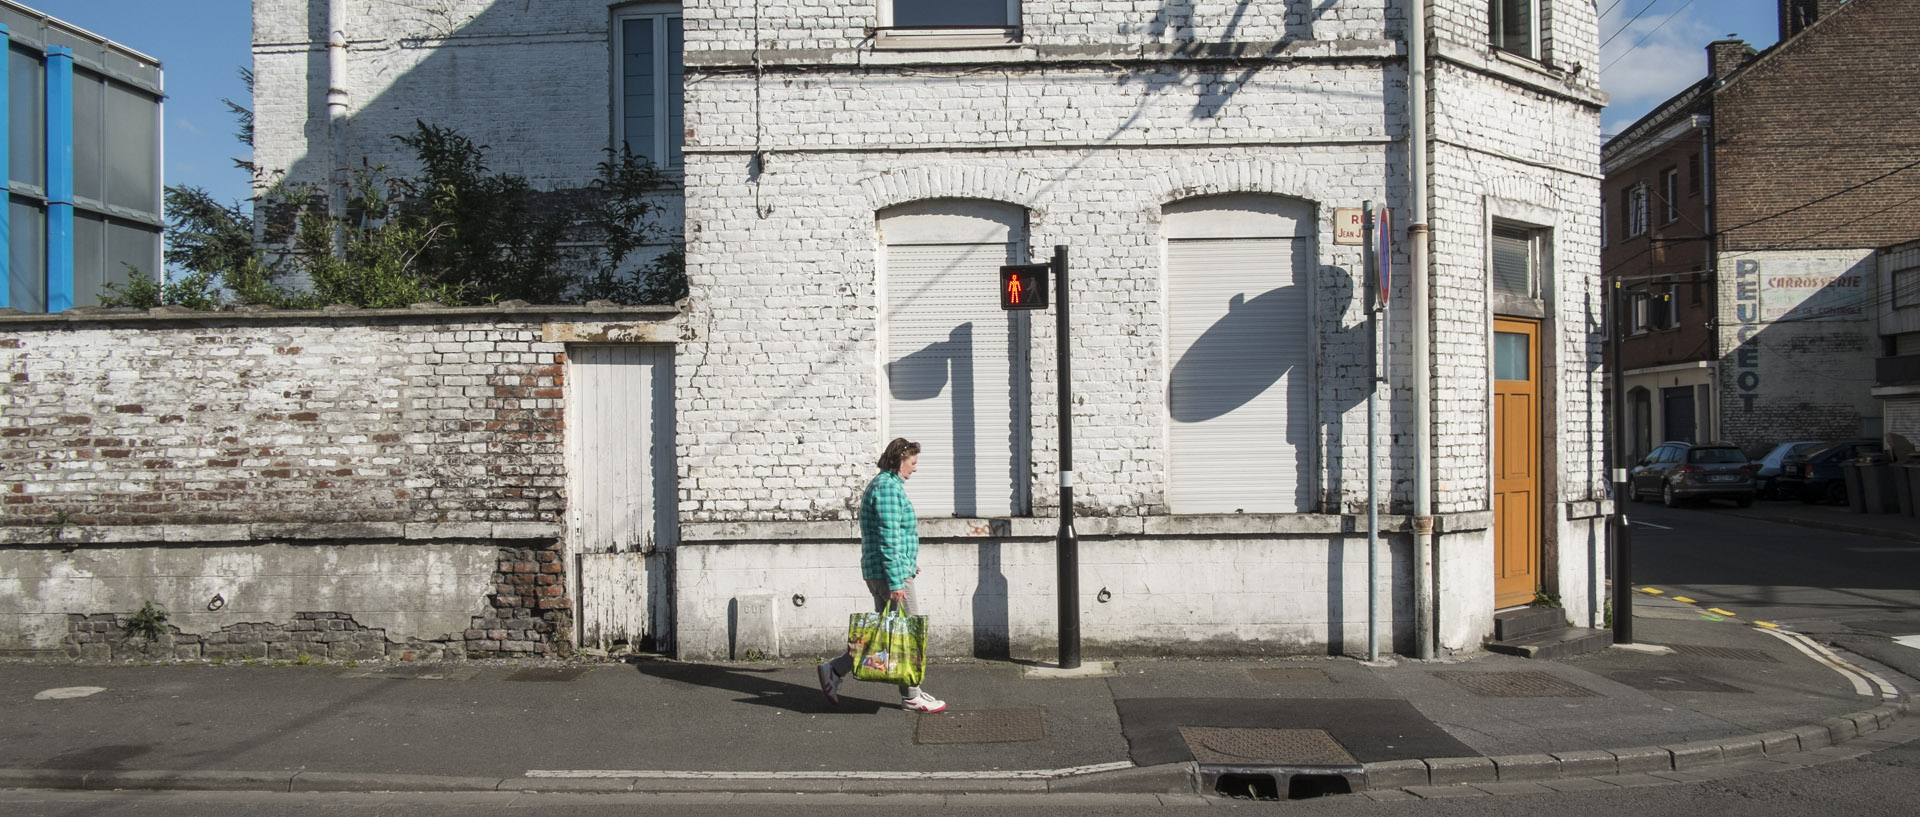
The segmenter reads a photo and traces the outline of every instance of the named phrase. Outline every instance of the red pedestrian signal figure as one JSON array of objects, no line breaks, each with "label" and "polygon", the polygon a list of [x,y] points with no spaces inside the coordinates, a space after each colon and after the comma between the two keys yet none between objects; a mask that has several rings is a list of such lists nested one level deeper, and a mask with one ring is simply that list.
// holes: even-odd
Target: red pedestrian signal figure
[{"label": "red pedestrian signal figure", "polygon": [[1003,310],[1025,310],[1044,309],[1048,307],[1047,276],[1049,264],[1015,265],[1001,267],[1000,282],[1000,299]]}]

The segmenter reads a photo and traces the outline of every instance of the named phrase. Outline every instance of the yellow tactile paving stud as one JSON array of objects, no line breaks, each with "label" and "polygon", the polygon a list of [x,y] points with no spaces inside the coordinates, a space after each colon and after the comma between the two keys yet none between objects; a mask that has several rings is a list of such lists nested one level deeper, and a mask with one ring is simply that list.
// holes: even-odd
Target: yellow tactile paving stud
[{"label": "yellow tactile paving stud", "polygon": [[1763,621],[1755,621],[1751,622],[1756,626],[1768,629],[1778,629],[1780,625],[1774,623]]},{"label": "yellow tactile paving stud", "polygon": [[1709,607],[1709,611],[1723,616],[1732,617],[1736,615],[1735,613],[1716,607]]},{"label": "yellow tactile paving stud", "polygon": [[1646,593],[1652,595],[1662,595],[1664,591],[1650,587],[1640,588],[1640,592]]},{"label": "yellow tactile paving stud", "polygon": [[1682,596],[1671,596],[1672,600],[1679,602],[1690,604],[1695,603],[1695,599]]}]

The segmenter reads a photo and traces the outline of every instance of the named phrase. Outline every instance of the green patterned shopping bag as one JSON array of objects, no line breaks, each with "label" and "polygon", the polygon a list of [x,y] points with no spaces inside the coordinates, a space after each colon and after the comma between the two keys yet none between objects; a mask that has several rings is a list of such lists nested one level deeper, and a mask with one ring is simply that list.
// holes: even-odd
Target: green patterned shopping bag
[{"label": "green patterned shopping bag", "polygon": [[890,601],[881,612],[851,613],[848,636],[849,649],[855,660],[853,676],[861,680],[883,682],[904,686],[919,686],[924,678],[928,621],[926,616],[909,616],[896,613]]}]

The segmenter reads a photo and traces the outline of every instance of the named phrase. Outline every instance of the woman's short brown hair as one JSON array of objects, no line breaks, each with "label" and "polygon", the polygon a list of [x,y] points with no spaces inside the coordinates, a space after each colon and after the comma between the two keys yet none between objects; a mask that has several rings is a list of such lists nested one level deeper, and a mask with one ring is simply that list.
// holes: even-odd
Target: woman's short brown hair
[{"label": "woman's short brown hair", "polygon": [[920,454],[920,445],[904,438],[896,438],[888,444],[878,462],[878,467],[885,471],[898,471],[906,456]]}]

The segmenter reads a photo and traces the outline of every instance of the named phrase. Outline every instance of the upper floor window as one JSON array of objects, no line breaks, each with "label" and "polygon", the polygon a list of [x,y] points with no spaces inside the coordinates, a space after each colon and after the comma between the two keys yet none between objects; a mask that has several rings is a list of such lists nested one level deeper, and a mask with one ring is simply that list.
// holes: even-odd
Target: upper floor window
[{"label": "upper floor window", "polygon": [[1624,192],[1622,203],[1622,224],[1624,237],[1630,238],[1644,234],[1647,230],[1647,197],[1648,191],[1645,182],[1628,187]]},{"label": "upper floor window", "polygon": [[1897,309],[1920,305],[1920,267],[1911,267],[1894,271],[1892,278],[1892,306]]},{"label": "upper floor window", "polygon": [[946,48],[1008,45],[1019,41],[1020,0],[879,0],[878,11],[879,17],[875,41],[876,46],[896,48]]},{"label": "upper floor window", "polygon": [[1529,298],[1537,298],[1544,265],[1545,251],[1545,231],[1496,221],[1491,232],[1491,274],[1494,293]]},{"label": "upper floor window", "polygon": [[1652,310],[1651,296],[1645,292],[1634,292],[1629,295],[1629,303],[1627,311],[1627,328],[1629,336],[1643,334],[1649,331],[1651,326]]},{"label": "upper floor window", "polygon": [[1541,60],[1541,7],[1545,0],[1489,0],[1490,43],[1497,48],[1533,60]]},{"label": "upper floor window", "polygon": [[684,70],[682,20],[679,4],[646,3],[615,9],[614,29],[618,59],[615,72],[615,115],[617,143],[624,143],[635,156],[645,158],[663,169],[681,167],[685,127],[683,108]]}]

